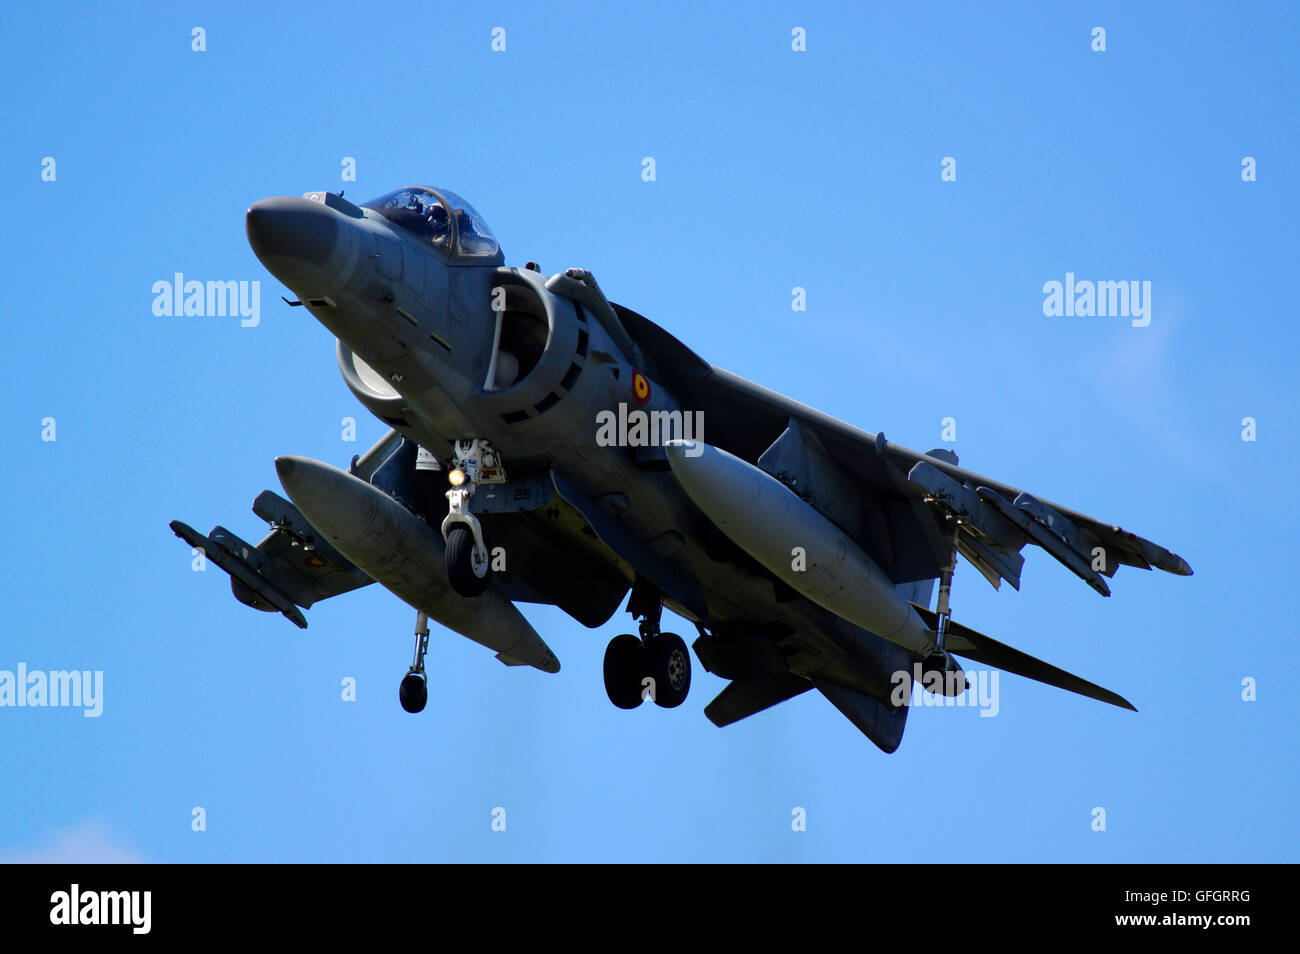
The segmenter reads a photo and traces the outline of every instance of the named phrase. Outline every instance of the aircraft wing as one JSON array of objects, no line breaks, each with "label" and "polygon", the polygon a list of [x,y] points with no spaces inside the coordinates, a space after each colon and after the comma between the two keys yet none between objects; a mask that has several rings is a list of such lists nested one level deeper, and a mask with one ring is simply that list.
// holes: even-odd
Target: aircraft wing
[{"label": "aircraft wing", "polygon": [[292,504],[266,489],[254,501],[254,510],[271,524],[271,531],[254,547],[224,527],[216,526],[206,537],[179,520],[169,523],[173,532],[230,575],[233,593],[240,602],[264,611],[278,611],[302,629],[308,625],[299,607],[310,608],[315,602],[356,589],[373,581],[317,534]]},{"label": "aircraft wing", "polygon": [[[374,580],[343,556],[313,528],[293,504],[267,489],[255,498],[253,511],[270,525],[270,531],[255,547],[220,525],[205,536],[179,520],[169,523],[174,533],[231,576],[231,591],[241,603],[263,611],[277,611],[302,629],[308,626],[300,608],[309,608],[316,602],[368,585]],[[401,441],[401,434],[392,430],[367,452],[353,459],[350,472],[367,480]]]},{"label": "aircraft wing", "polygon": [[706,362],[649,320],[616,304],[618,315],[642,348],[650,373],[669,384],[685,409],[704,411],[704,440],[774,473],[778,466],[811,472],[822,486],[838,490],[816,506],[862,544],[897,584],[938,577],[949,551],[942,527],[956,520],[959,552],[997,588],[1003,578],[1018,590],[1025,544],[1037,545],[1103,596],[1109,596],[1107,581],[1121,564],[1191,576],[1192,568],[1180,556],[1113,523],[1101,521],[958,466],[956,455],[945,448],[921,453],[862,430]]}]

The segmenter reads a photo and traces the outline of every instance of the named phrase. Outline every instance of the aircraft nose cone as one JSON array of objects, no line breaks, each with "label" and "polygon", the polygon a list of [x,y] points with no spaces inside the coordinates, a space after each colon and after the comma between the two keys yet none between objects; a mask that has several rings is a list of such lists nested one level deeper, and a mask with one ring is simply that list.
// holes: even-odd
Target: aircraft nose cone
[{"label": "aircraft nose cone", "polygon": [[338,241],[340,232],[336,213],[323,204],[295,197],[275,197],[258,201],[248,209],[246,216],[246,231],[249,243],[258,258],[274,273],[293,288],[293,279],[319,278]]}]

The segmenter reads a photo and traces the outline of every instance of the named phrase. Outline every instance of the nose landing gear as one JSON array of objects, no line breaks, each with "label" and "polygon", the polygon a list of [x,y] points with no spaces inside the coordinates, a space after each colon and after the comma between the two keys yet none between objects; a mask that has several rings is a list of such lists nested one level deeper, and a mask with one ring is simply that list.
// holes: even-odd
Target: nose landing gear
[{"label": "nose landing gear", "polygon": [[399,688],[399,699],[404,710],[410,713],[417,713],[423,710],[427,702],[427,676],[425,670],[425,656],[427,652],[429,635],[427,614],[421,611],[417,613],[416,631],[416,644],[414,662],[401,682]]},{"label": "nose landing gear", "polygon": [[477,439],[468,441],[456,441],[452,468],[448,476],[452,485],[446,494],[449,504],[449,512],[442,524],[442,532],[446,541],[445,564],[448,580],[453,590],[462,597],[473,598],[485,592],[490,582],[490,561],[480,521],[470,508],[470,499],[479,483],[504,483],[506,479],[504,470],[496,453],[486,440]]}]

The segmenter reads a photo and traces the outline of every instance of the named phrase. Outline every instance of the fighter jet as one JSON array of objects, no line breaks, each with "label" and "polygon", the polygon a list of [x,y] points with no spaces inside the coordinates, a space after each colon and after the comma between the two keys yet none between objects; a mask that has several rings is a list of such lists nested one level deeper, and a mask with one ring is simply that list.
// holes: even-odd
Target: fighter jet
[{"label": "fighter jet", "polygon": [[557,673],[560,662],[515,604],[553,604],[588,628],[603,627],[625,602],[638,632],[615,635],[604,652],[604,688],[615,707],[680,706],[691,686],[692,659],[683,637],[661,629],[665,607],[694,629],[693,653],[706,670],[730,682],[703,710],[713,724],[727,725],[812,689],[818,691],[885,753],[899,747],[913,691],[957,696],[969,687],[957,656],[1132,710],[1128,700],[953,621],[949,598],[959,555],[996,589],[1004,581],[1018,590],[1026,545],[1038,547],[1104,597],[1119,565],[1192,575],[1184,559],[1142,537],[964,469],[950,450],[912,451],[711,365],[651,320],[606,298],[590,271],[574,267],[547,277],[534,262],[511,268],[481,215],[459,195],[446,189],[411,186],[359,205],[330,192],[263,199],[246,211],[247,240],[262,263],[337,340],[338,370],[357,401],[390,428],[380,442],[342,468],[300,456],[279,456],[274,465],[288,500],[267,489],[252,504],[271,530],[255,547],[221,526],[204,535],[176,520],[172,530],[229,574],[236,599],[307,627],[302,610],[375,581],[416,610],[414,657],[397,693],[405,710],[419,713],[429,698],[429,619],[486,647],[504,664]]}]

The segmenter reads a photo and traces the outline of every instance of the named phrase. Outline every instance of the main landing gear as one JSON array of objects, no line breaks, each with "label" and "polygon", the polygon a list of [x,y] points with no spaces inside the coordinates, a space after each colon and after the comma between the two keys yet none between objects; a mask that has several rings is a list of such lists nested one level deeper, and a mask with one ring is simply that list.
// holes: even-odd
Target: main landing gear
[{"label": "main landing gear", "polygon": [[427,652],[429,635],[427,614],[421,611],[417,613],[416,632],[416,644],[414,662],[401,682],[399,689],[399,698],[403,709],[409,713],[418,713],[424,709],[428,699],[427,678],[425,670],[425,656]]},{"label": "main landing gear", "polygon": [[643,589],[635,586],[628,608],[634,617],[642,617],[639,627],[640,636],[622,634],[612,639],[606,650],[603,669],[605,689],[612,703],[619,708],[636,709],[647,698],[663,708],[675,708],[685,701],[690,688],[691,666],[688,646],[678,634],[660,632],[659,625],[662,612],[662,601],[658,593]]},{"label": "main landing gear", "polygon": [[470,499],[478,485],[484,483],[504,483],[506,479],[504,469],[497,454],[486,440],[455,441],[452,468],[447,475],[452,488],[445,493],[449,503],[449,512],[441,527],[446,542],[445,565],[448,580],[453,590],[462,597],[473,598],[485,592],[490,582],[490,559],[479,518],[470,510]]}]

